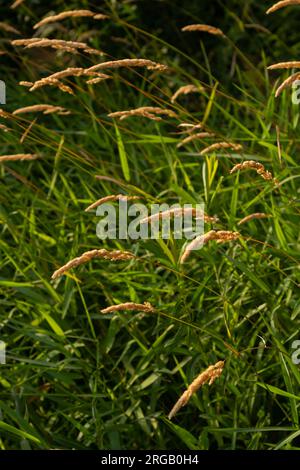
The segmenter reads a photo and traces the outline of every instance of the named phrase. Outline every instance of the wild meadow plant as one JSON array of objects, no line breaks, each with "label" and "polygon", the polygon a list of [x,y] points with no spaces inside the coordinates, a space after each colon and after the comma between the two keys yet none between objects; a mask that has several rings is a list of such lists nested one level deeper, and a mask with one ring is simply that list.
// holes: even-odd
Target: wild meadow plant
[{"label": "wild meadow plant", "polygon": [[[299,449],[299,394],[300,374],[293,345],[299,336],[299,164],[297,159],[299,108],[291,100],[291,87],[300,77],[299,72],[283,78],[281,85],[273,81],[273,72],[298,69],[297,48],[285,41],[297,41],[299,32],[289,26],[291,10],[300,15],[300,1],[279,1],[266,12],[286,15],[285,25],[265,15],[260,1],[245,4],[232,0],[219,7],[215,17],[211,1],[206,14],[199,2],[172,3],[175,21],[170,19],[163,29],[147,27],[139,2],[107,2],[89,10],[85,1],[51,2],[16,0],[2,17],[0,57],[8,98],[0,113],[1,154],[0,159],[1,182],[0,197],[2,267],[0,281],[1,293],[0,338],[7,354],[0,367],[0,449],[158,449]],[[137,217],[134,237],[97,237],[96,227],[109,205],[122,220],[122,203],[127,204],[129,217]],[[190,239],[174,229],[189,216],[189,233],[201,218],[201,229]],[[157,237],[143,236],[143,224],[155,224]],[[290,62],[284,61],[289,47],[295,56]],[[165,221],[169,224],[166,238],[162,233]],[[174,35],[168,41],[165,36],[167,28]],[[152,206],[166,207],[153,213]],[[200,216],[196,205],[204,206]]]}]

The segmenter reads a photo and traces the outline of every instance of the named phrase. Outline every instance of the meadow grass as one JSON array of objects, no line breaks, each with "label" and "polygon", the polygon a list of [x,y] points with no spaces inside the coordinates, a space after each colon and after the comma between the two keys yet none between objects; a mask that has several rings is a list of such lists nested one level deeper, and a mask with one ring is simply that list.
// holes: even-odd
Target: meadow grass
[{"label": "meadow grass", "polygon": [[[1,274],[0,340],[7,344],[7,362],[0,366],[0,449],[300,449],[299,406],[300,370],[292,360],[292,342],[300,339],[299,264],[299,105],[292,104],[290,88],[275,99],[276,77],[266,67],[280,60],[297,59],[299,35],[292,34],[293,44],[286,43],[281,17],[286,14],[291,24],[300,12],[300,7],[293,7],[293,14],[283,10],[263,18],[271,2],[252,2],[248,9],[235,1],[217,5],[225,14],[221,25],[208,9],[209,23],[221,28],[226,38],[198,32],[181,33],[183,25],[204,23],[191,2],[176,5],[178,22],[167,25],[181,44],[164,39],[163,31],[145,27],[135,3],[103,1],[103,8],[91,7],[91,11],[109,16],[103,21],[94,21],[93,17],[78,17],[32,29],[51,9],[42,1],[35,9],[30,0],[24,0],[7,15],[7,23],[21,31],[21,37],[3,29],[1,78],[7,83],[7,102],[0,117],[1,155],[38,154],[36,161],[0,161]],[[205,201],[207,213],[219,220],[206,225],[206,231],[240,232],[239,239],[221,245],[212,240],[181,264],[182,240],[99,240],[96,235],[97,215],[84,211],[96,200],[120,193],[140,197],[147,202],[194,204]],[[102,62],[142,58],[167,66],[168,70],[127,67],[104,69],[112,78],[89,85],[86,76],[68,76],[32,91],[18,82],[35,82],[68,67],[90,69],[102,61],[97,57],[60,50],[13,47],[10,40],[30,37],[36,30],[38,35],[69,41],[86,41],[90,47],[106,52]],[[171,420],[166,417],[183,392],[207,366],[225,360],[223,374],[209,387],[205,384]],[[125,261],[93,260],[52,281],[51,274],[70,260],[95,249],[128,251],[136,256]],[[108,114],[146,107],[157,107],[174,112],[158,121],[133,115],[124,120],[111,119]],[[14,110],[43,103],[59,107],[71,114],[13,114]],[[252,171],[229,172],[245,161],[255,162],[273,176],[279,184]],[[183,122],[209,133],[202,139],[194,138],[181,147]],[[127,303],[153,306],[155,311],[112,311],[101,313],[106,307]],[[174,97],[177,90],[191,84],[198,91]],[[69,9],[70,5],[53,1],[51,7],[56,13]],[[86,9],[91,2],[73,0],[72,9]],[[238,222],[256,213],[269,215],[265,218],[251,218],[241,226]],[[202,150],[219,142],[227,145],[211,147],[208,154]]]}]

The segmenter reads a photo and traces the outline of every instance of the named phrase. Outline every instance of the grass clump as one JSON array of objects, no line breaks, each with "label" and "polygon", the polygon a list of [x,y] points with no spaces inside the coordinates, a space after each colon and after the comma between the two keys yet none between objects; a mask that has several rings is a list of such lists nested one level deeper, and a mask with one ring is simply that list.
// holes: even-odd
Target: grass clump
[{"label": "grass clump", "polygon": [[[167,27],[159,29],[151,23],[158,10],[148,17],[139,2],[103,2],[103,6],[84,14],[61,14],[71,7],[54,0],[49,4],[27,0],[15,2],[12,10],[2,8],[6,24],[0,46],[3,75],[7,88],[7,103],[0,112],[2,150],[0,198],[1,233],[1,293],[0,338],[7,346],[7,363],[0,366],[0,449],[9,449],[292,449],[299,448],[299,369],[293,358],[293,342],[299,338],[299,260],[298,135],[299,107],[291,102],[291,90],[285,86],[277,100],[274,95],[277,86],[267,68],[271,63],[288,60],[297,51],[298,29],[293,27],[294,16],[286,23],[264,15],[267,5],[256,2],[244,7],[239,1],[207,2],[207,11],[197,2],[172,2],[174,14]],[[96,235],[97,216],[85,209],[98,206],[113,194],[114,200],[140,198],[145,202],[191,204],[205,202],[205,211],[211,215],[204,224],[210,241],[181,264],[184,251],[182,240],[99,240]],[[205,381],[219,380],[191,395],[189,406],[179,410],[172,422],[166,418],[183,390],[210,364],[220,364],[220,359],[227,362]],[[43,47],[21,48],[11,42],[33,36],[58,41]],[[215,26],[206,34],[180,32],[185,24],[203,26],[204,20]],[[59,265],[69,269],[68,259],[78,268],[50,278]],[[104,53],[103,57],[85,53],[79,43]],[[74,0],[71,11],[84,9],[88,3]],[[171,9],[167,0],[161,5],[161,19]],[[111,253],[117,253],[118,263],[111,263]],[[21,155],[23,162],[8,157]],[[84,262],[99,256],[101,261]]]}]

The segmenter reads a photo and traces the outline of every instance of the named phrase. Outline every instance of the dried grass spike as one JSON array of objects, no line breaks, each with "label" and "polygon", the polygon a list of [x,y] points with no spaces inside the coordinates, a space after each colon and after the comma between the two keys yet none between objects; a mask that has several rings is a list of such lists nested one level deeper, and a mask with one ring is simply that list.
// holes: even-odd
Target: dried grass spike
[{"label": "dried grass spike", "polygon": [[2,109],[0,109],[0,117],[7,119],[9,116],[10,118],[10,114]]},{"label": "dried grass spike", "polygon": [[272,217],[271,215],[263,213],[254,213],[245,217],[238,222],[238,224],[239,226],[243,224],[248,222],[249,221],[256,219],[262,219]]},{"label": "dried grass spike", "polygon": [[203,372],[191,383],[187,389],[181,396],[172,409],[167,417],[171,420],[181,408],[185,406],[188,402],[193,394],[197,392],[202,386],[207,383],[211,386],[215,380],[222,374],[225,363],[225,361],[219,361],[215,364],[210,366]]},{"label": "dried grass spike", "polygon": [[287,69],[298,68],[300,68],[300,61],[290,61],[288,62],[283,62],[277,63],[267,67],[268,70]]},{"label": "dried grass spike", "polygon": [[56,15],[52,15],[44,18],[33,26],[33,29],[36,29],[47,24],[63,20],[67,18],[76,17],[91,17],[94,19],[98,20],[107,19],[108,17],[107,15],[99,14],[93,12],[89,10],[68,10],[70,11],[65,11],[60,13]]},{"label": "dried grass spike", "polygon": [[16,8],[24,2],[24,0],[15,0],[15,2],[12,2],[14,3],[10,5],[11,10],[12,9],[15,9]]},{"label": "dried grass spike", "polygon": [[15,28],[9,24],[5,22],[0,22],[0,30],[1,30],[15,34],[21,35],[20,31]]},{"label": "dried grass spike", "polygon": [[[178,217],[184,215],[191,215],[196,217],[198,215],[198,211],[194,208],[193,207],[189,208],[185,208],[179,207],[160,212],[151,215],[141,220],[140,219],[140,224],[142,224],[155,221],[165,219],[163,218],[171,216]],[[202,213],[201,216],[206,223],[211,223],[218,222],[219,219],[216,217],[212,217]]]},{"label": "dried grass spike", "polygon": [[219,242],[226,242],[230,241],[237,240],[240,236],[239,232],[225,231],[218,231],[212,230],[204,234],[198,236],[189,243],[186,246],[180,258],[180,264],[183,264],[188,258],[193,251],[197,250],[211,240],[215,240]]},{"label": "dried grass spike", "polygon": [[39,156],[36,154],[15,154],[13,155],[6,155],[0,156],[0,163],[2,163],[10,161],[17,161],[32,160],[36,160]]},{"label": "dried grass spike", "polygon": [[141,67],[145,67],[150,70],[166,71],[168,67],[164,65],[155,62],[147,59],[119,59],[121,60],[110,61],[97,64],[87,69],[88,72],[93,71],[100,69],[116,69],[124,67],[129,68]]},{"label": "dried grass spike", "polygon": [[177,126],[177,127],[185,129],[181,132],[184,133],[192,133],[193,131],[203,129],[203,124],[201,123],[196,124],[186,123],[182,123]]},{"label": "dried grass spike", "polygon": [[106,196],[98,200],[89,206],[85,209],[85,212],[87,212],[98,207],[103,204],[107,202],[120,201],[128,201],[141,199],[141,197],[137,196],[129,196],[121,194],[117,194],[119,195],[112,195]]},{"label": "dried grass spike", "polygon": [[214,137],[215,135],[215,134],[208,132],[201,132],[189,136],[184,139],[178,144],[177,143],[177,148],[181,148],[180,147],[189,143],[195,140],[197,140],[209,137]]},{"label": "dried grass spike", "polygon": [[215,143],[207,147],[200,152],[201,155],[203,155],[207,154],[216,150],[223,149],[230,149],[235,151],[239,151],[243,149],[242,145],[228,142],[218,142],[220,143]]},{"label": "dried grass spike", "polygon": [[5,125],[4,124],[0,124],[0,129],[4,131],[2,132],[8,132],[12,130]]},{"label": "dried grass spike", "polygon": [[67,271],[74,267],[76,267],[89,261],[95,258],[100,258],[113,261],[120,260],[128,260],[136,257],[130,252],[117,250],[113,251],[109,251],[105,249],[96,249],[84,253],[80,256],[71,260],[64,265],[53,273],[51,279],[55,279],[63,275]]},{"label": "dried grass spike", "polygon": [[184,32],[191,32],[193,31],[206,32],[210,34],[226,37],[222,30],[213,26],[209,25],[201,24],[193,24],[185,26],[181,30]]},{"label": "dried grass spike", "polygon": [[117,118],[121,120],[123,120],[131,116],[138,116],[145,117],[149,118],[153,120],[160,120],[162,119],[156,115],[166,115],[173,118],[177,118],[178,117],[176,113],[171,110],[157,107],[145,106],[146,107],[142,107],[130,110],[124,111],[122,111],[114,112],[107,115],[112,118]]},{"label": "dried grass spike", "polygon": [[199,93],[200,91],[199,87],[198,87],[194,85],[190,84],[188,85],[182,86],[175,92],[171,98],[171,102],[174,103],[179,96],[183,94],[186,95],[192,93]]},{"label": "dried grass spike", "polygon": [[32,87],[33,86],[33,82],[25,81],[21,81],[20,80],[19,85],[28,87]]},{"label": "dried grass spike", "polygon": [[19,39],[11,41],[11,45],[16,46],[27,46],[27,45],[35,43],[41,41],[41,38],[31,38],[27,39]]},{"label": "dried grass spike", "polygon": [[231,169],[230,174],[232,174],[236,172],[237,171],[247,169],[253,169],[265,180],[272,180],[276,181],[271,173],[265,169],[264,165],[258,162],[251,160],[249,161],[245,161],[241,163],[237,164]]},{"label": "dried grass spike", "polygon": [[16,115],[33,112],[43,112],[43,114],[47,114],[56,113],[63,115],[71,114],[70,113],[70,111],[69,111],[64,108],[60,106],[56,106],[45,104],[37,104],[39,105],[34,105],[26,107],[23,107],[16,110],[11,114]]},{"label": "dried grass spike", "polygon": [[108,76],[105,77],[98,77],[91,79],[87,80],[86,83],[90,85],[96,84],[103,81],[109,79],[107,78],[112,78]]},{"label": "dried grass spike", "polygon": [[67,88],[67,89],[62,91],[67,91],[73,93],[71,89],[59,81],[60,79],[72,76],[76,77],[87,76],[96,76],[97,78],[106,79],[111,78],[109,75],[93,71],[90,71],[83,68],[75,67],[71,67],[54,73],[48,76],[36,81],[31,88],[30,91],[33,91],[41,87],[49,85],[54,85]]},{"label": "dried grass spike", "polygon": [[269,14],[274,12],[282,8],[289,6],[296,5],[300,5],[300,0],[284,0],[276,3],[266,11],[266,14]]},{"label": "dried grass spike", "polygon": [[300,80],[300,73],[298,72],[297,72],[286,79],[277,89],[275,93],[275,97],[277,98],[284,90],[298,80]]},{"label": "dried grass spike", "polygon": [[128,303],[124,303],[116,305],[111,306],[101,310],[101,313],[105,314],[120,311],[128,310],[133,311],[154,312],[155,308],[148,302],[144,302],[143,304],[140,304],[132,302],[126,302]]}]

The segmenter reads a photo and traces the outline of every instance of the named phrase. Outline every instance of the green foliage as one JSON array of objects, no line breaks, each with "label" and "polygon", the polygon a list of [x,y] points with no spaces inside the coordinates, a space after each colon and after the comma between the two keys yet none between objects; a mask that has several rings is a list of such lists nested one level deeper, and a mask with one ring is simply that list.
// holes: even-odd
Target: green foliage
[{"label": "green foliage", "polygon": [[[299,216],[298,107],[292,104],[290,89],[275,101],[273,90],[277,72],[266,73],[266,66],[278,60],[294,60],[299,52],[298,22],[300,10],[278,12],[270,18],[263,15],[270,2],[245,1],[103,2],[93,8],[88,1],[50,2],[27,0],[15,11],[2,8],[3,18],[22,32],[21,37],[4,31],[1,79],[7,82],[7,113],[31,104],[50,103],[70,109],[72,115],[19,115],[0,120],[11,132],[1,131],[1,154],[40,153],[40,160],[0,164],[1,273],[0,339],[7,343],[7,364],[0,366],[0,449],[56,448],[77,449],[282,449],[299,448],[299,369],[291,360],[293,340],[300,339],[299,314]],[[83,209],[102,196],[120,193],[143,196],[146,202],[191,203],[205,201],[208,214],[220,217],[215,229],[241,231],[241,241],[220,245],[212,242],[191,256],[183,268],[177,264],[182,244],[175,240],[101,241],[96,237],[97,216]],[[70,19],[43,33],[48,37],[82,41],[82,35],[88,33],[89,46],[106,51],[105,58],[35,49],[12,48],[8,39],[32,36],[32,25],[49,12],[73,8],[90,8],[110,15],[110,19],[102,22],[84,18]],[[68,78],[64,82],[75,90],[71,96],[52,86],[30,92],[17,84],[21,80],[33,81],[69,66],[88,67],[100,61],[126,57],[151,59],[171,67],[167,73],[137,69],[121,69],[111,72],[112,79],[89,86],[83,78]],[[49,280],[53,271],[75,256],[97,247],[132,250],[139,259],[116,264],[98,259],[77,268],[55,282]],[[204,386],[170,423],[166,416],[187,385],[210,364],[226,359],[223,375],[210,387]],[[179,117],[156,122],[137,117],[115,122],[106,114],[141,106],[159,106],[174,110]],[[201,123],[217,136],[177,148],[179,122]],[[246,159],[262,162],[280,181],[279,188],[251,171],[230,175],[231,166]],[[126,312],[104,315],[99,312],[105,306],[126,301],[149,302],[157,308],[157,314]],[[208,23],[222,28],[229,39],[194,33],[180,33],[181,26],[191,23]],[[199,155],[204,146],[219,140],[243,144],[243,152],[218,151],[207,157]],[[181,97],[172,105],[170,98],[178,88],[191,82],[202,91]],[[265,212],[272,217],[239,226],[237,221],[254,212]],[[281,154],[278,150],[276,127],[279,131]]]}]

